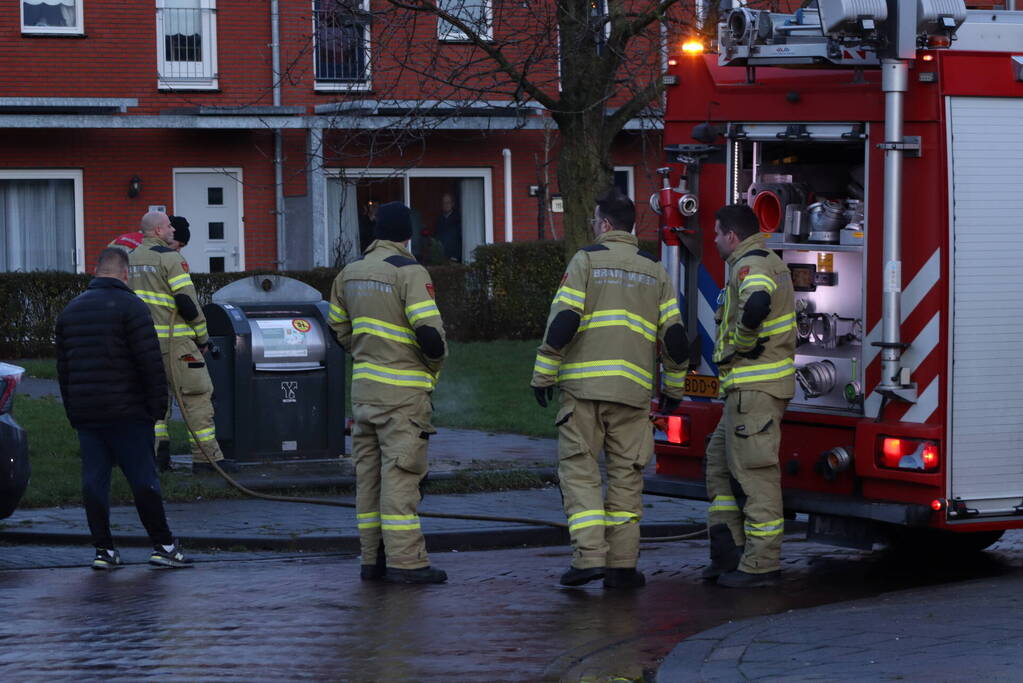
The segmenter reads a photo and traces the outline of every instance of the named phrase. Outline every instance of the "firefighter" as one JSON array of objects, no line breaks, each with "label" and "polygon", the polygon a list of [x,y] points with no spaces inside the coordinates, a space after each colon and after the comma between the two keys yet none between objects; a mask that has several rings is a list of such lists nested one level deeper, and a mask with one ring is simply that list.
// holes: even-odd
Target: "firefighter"
[{"label": "firefighter", "polygon": [[[648,412],[656,374],[657,348],[660,343],[666,404],[679,405],[689,364],[688,342],[681,321],[676,295],[664,268],[650,255],[640,250],[632,232],[636,210],[631,200],[614,189],[597,200],[593,222],[596,243],[577,252],[571,260],[553,300],[543,342],[538,349],[531,384],[538,404],[546,408],[556,386],[560,387],[556,425],[559,430],[559,479],[574,552],[570,568],[560,578],[561,585],[578,586],[602,577],[607,588],[635,588],[645,585],[645,576],[636,569],[639,551],[643,470],[653,455],[653,434]],[[604,497],[598,460],[602,449],[606,455],[607,491]]]},{"label": "firefighter", "polygon": [[[236,471],[235,463],[224,460],[215,436],[212,401],[213,388],[203,356],[210,348],[205,319],[197,300],[187,263],[180,254],[169,246],[174,237],[174,230],[167,215],[161,212],[149,212],[142,218],[141,228],[144,238],[140,246],[130,253],[130,285],[137,295],[148,304],[157,330],[169,385],[179,400],[183,415],[190,428],[193,471],[214,471],[210,461],[217,461],[226,471]],[[169,465],[168,415],[156,428],[157,461],[164,467]]]},{"label": "firefighter", "polygon": [[[730,204],[716,213],[715,246],[728,267],[728,283],[720,295],[716,318],[718,327],[713,359],[717,365],[724,403],[722,417],[705,450],[707,491],[711,501],[708,514],[711,562],[701,576],[727,587],[756,587],[776,585],[780,578],[780,554],[784,522],[778,456],[781,420],[788,401],[794,394],[794,359],[796,335],[793,288],[788,267],[775,253],[765,248],[766,233],[760,233],[758,220],[750,207]],[[739,486],[733,491],[732,480]]]},{"label": "firefighter", "polygon": [[442,583],[448,578],[445,572],[430,566],[416,509],[421,499],[420,484],[427,472],[427,441],[433,433],[431,395],[447,349],[442,320],[435,302],[433,285],[427,270],[414,259],[404,244],[412,235],[411,210],[397,201],[378,207],[373,240],[363,258],[346,266],[334,281],[330,298],[329,323],[340,344],[352,355],[352,444],[357,484],[357,517],[361,543],[361,579],[402,583]]},{"label": "firefighter", "polygon": [[[173,236],[167,245],[178,252],[187,244],[190,238],[189,223],[183,216],[168,216],[173,230]],[[139,247],[144,237],[140,229],[134,232],[122,234],[109,243],[108,247],[121,249],[129,254]]]}]

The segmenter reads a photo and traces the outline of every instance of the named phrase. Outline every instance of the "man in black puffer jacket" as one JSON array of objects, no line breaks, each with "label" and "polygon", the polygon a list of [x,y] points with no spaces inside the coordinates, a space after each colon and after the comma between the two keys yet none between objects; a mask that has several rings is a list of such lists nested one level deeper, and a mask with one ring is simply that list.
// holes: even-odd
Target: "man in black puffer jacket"
[{"label": "man in black puffer jacket", "polygon": [[109,494],[112,466],[119,465],[129,483],[141,521],[155,546],[149,563],[159,566],[179,568],[191,565],[174,540],[167,523],[152,447],[153,424],[165,414],[168,394],[159,342],[147,305],[128,288],[128,258],[121,249],[107,247],[100,255],[95,276],[86,292],[73,299],[56,320],[57,367],[61,392],[67,417],[79,435],[82,465],[83,499],[96,553],[92,566],[96,569],[116,569],[123,564],[114,546],[109,525]]}]

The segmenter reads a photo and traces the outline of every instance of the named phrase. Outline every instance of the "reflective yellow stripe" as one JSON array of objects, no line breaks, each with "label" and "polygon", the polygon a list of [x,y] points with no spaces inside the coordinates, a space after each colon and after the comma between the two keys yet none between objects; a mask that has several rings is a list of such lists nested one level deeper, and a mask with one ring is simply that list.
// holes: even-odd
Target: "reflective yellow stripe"
[{"label": "reflective yellow stripe", "polygon": [[652,389],[652,374],[632,363],[621,359],[611,359],[607,360],[565,364],[561,366],[558,375],[559,381],[566,380],[599,377],[619,376],[633,381],[647,389]]},{"label": "reflective yellow stripe", "polygon": [[[206,428],[206,429],[196,430],[194,434],[195,438],[197,438],[199,442],[205,442],[215,440],[215,427]],[[194,443],[193,433],[189,431],[188,437],[190,442]]]},{"label": "reflective yellow stripe", "polygon": [[166,307],[173,309],[177,307],[172,296],[158,292],[147,290],[135,290],[135,294],[146,303]]},{"label": "reflective yellow stripe", "polygon": [[795,317],[795,313],[791,313],[769,320],[765,321],[758,332],[758,336],[771,336],[783,333],[792,330],[796,329]]},{"label": "reflective yellow stripe", "polygon": [[202,322],[197,325],[191,325],[191,328],[195,333],[197,337],[205,336],[207,333],[207,324],[204,322]]},{"label": "reflective yellow stripe", "polygon": [[710,512],[719,511],[739,511],[735,496],[715,496],[708,509]]},{"label": "reflective yellow stripe", "polygon": [[435,382],[434,376],[427,372],[412,370],[396,370],[366,362],[358,362],[353,365],[353,380],[362,379],[378,382],[395,386],[414,387],[432,389]]},{"label": "reflective yellow stripe", "polygon": [[673,297],[666,302],[661,304],[659,308],[660,314],[658,325],[663,325],[668,319],[674,315],[680,315],[680,310],[678,306],[677,299]]},{"label": "reflective yellow stripe", "polygon": [[174,292],[188,286],[193,286],[189,273],[184,273],[168,279],[168,284],[172,292]]},{"label": "reflective yellow stripe", "polygon": [[379,512],[368,512],[366,513],[359,513],[356,515],[358,522],[358,529],[379,528],[381,525]]},{"label": "reflective yellow stripe", "polygon": [[329,304],[330,311],[328,315],[328,320],[332,322],[343,322],[348,320],[348,314],[344,309],[333,303]]},{"label": "reflective yellow stripe", "polygon": [[556,293],[554,303],[565,303],[581,310],[584,308],[585,300],[585,293],[581,291],[562,285]]},{"label": "reflective yellow stripe", "polygon": [[624,309],[599,310],[582,317],[578,331],[602,327],[621,326],[637,333],[652,342],[656,341],[656,327],[647,320]]},{"label": "reflective yellow stripe", "polygon": [[155,424],[154,433],[157,438],[161,437],[165,437],[169,436],[169,431],[168,426],[164,421],[160,421]]},{"label": "reflective yellow stripe", "polygon": [[784,359],[784,360],[772,363],[755,365],[743,366],[734,369],[730,372],[721,376],[721,387],[726,388],[734,384],[749,383],[778,379],[795,373],[793,359]]},{"label": "reflective yellow stripe", "polygon": [[574,514],[568,517],[569,531],[573,531],[594,526],[605,526],[605,513],[602,508],[597,510],[585,510]]},{"label": "reflective yellow stripe", "polygon": [[[187,337],[195,337],[196,331],[190,326],[186,324],[175,324],[172,336],[169,325],[154,325],[158,338],[163,339]],[[202,326],[203,334],[205,334],[205,326]]]},{"label": "reflective yellow stripe", "polygon": [[728,336],[727,326],[729,318],[731,303],[730,288],[726,286],[722,291],[724,295],[723,308],[714,351],[714,361],[719,363],[722,359],[724,349]]},{"label": "reflective yellow stripe", "polygon": [[534,372],[545,375],[556,376],[559,368],[561,364],[561,360],[543,356],[538,354],[535,361],[534,368]]},{"label": "reflective yellow stripe", "polygon": [[413,325],[420,320],[435,316],[439,316],[440,313],[434,301],[428,300],[406,307],[405,312],[409,323]]},{"label": "reflective yellow stripe", "polygon": [[779,535],[783,533],[784,522],[784,518],[777,519],[762,523],[751,523],[747,521],[745,524],[745,533],[749,535],[762,537]]},{"label": "reflective yellow stripe", "polygon": [[741,283],[738,291],[741,293],[749,289],[757,287],[763,287],[770,294],[774,292],[777,288],[776,284],[769,276],[762,274],[754,274],[746,277]]},{"label": "reflective yellow stripe", "polygon": [[664,384],[671,387],[684,387],[685,383],[686,371],[681,371],[675,372],[664,370]]},{"label": "reflective yellow stripe", "polygon": [[639,519],[639,515],[631,512],[621,511],[606,511],[605,516],[605,524],[609,526],[615,526],[628,523],[638,523]]},{"label": "reflective yellow stripe", "polygon": [[353,321],[352,335],[368,334],[404,344],[417,345],[416,337],[411,329],[369,317],[356,317]]},{"label": "reflective yellow stripe", "polygon": [[383,529],[392,531],[411,530],[420,529],[421,526],[418,515],[392,515],[384,514],[380,516],[381,518],[381,525]]}]

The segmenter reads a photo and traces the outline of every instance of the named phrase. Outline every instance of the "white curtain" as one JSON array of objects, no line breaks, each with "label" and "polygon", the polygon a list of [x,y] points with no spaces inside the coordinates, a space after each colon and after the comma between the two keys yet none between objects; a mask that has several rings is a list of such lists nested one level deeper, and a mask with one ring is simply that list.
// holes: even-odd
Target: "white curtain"
[{"label": "white curtain", "polygon": [[0,185],[0,271],[62,270],[74,272],[75,227],[74,184],[73,180],[1,180]]},{"label": "white curtain", "polygon": [[76,17],[75,4],[77,0],[23,0],[24,5],[29,6],[38,6],[43,5],[55,8],[59,7],[59,13],[63,23],[58,26],[68,27],[72,27],[76,25]]},{"label": "white curtain", "polygon": [[462,179],[459,184],[461,211],[462,237],[462,260],[466,263],[472,260],[472,254],[476,247],[485,244],[484,180],[479,178]]},{"label": "white curtain", "polygon": [[169,36],[178,35],[187,36],[198,35],[202,34],[200,4],[200,0],[164,0],[164,34]]}]

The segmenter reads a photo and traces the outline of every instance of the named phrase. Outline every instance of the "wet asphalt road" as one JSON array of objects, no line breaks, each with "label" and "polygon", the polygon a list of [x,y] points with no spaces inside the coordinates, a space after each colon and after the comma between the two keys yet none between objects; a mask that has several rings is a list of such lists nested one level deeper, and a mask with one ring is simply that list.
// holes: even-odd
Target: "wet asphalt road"
[{"label": "wet asphalt road", "polygon": [[884,554],[838,549],[786,538],[784,580],[781,590],[734,591],[700,583],[698,575],[707,553],[706,541],[645,545],[641,563],[650,583],[635,594],[606,591],[597,583],[577,590],[558,587],[557,578],[571,557],[565,548],[437,554],[432,560],[452,576],[448,585],[419,587],[359,582],[357,558],[339,555],[227,552],[197,554],[198,567],[179,571],[148,569],[144,549],[126,549],[129,567],[109,574],[77,566],[91,559],[90,548],[0,547],[0,680],[13,681],[75,677],[133,680],[148,677],[181,681],[310,679],[356,681],[503,681],[643,679],[681,638],[728,621],[879,594],[886,591],[1020,571],[1023,554],[1023,532],[1013,532],[991,550],[964,564],[892,559]]}]

